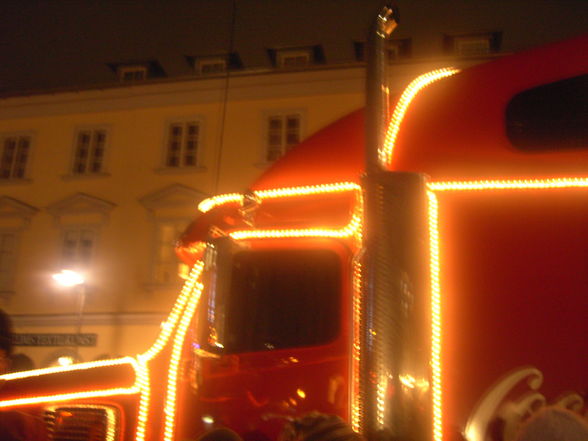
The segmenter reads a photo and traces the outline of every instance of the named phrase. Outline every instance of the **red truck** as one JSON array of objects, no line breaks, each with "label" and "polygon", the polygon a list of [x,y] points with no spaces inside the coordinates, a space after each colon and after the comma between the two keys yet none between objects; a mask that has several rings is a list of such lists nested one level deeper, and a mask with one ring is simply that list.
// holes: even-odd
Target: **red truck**
[{"label": "red truck", "polygon": [[0,424],[12,421],[39,439],[81,441],[156,441],[241,438],[245,441],[287,439],[283,429],[300,430],[299,439],[334,439],[349,436],[331,416],[337,416],[368,439],[511,441],[521,423],[540,408],[552,404],[585,416],[588,387],[588,56],[588,36],[513,55],[465,70],[443,69],[418,77],[402,95],[391,100],[395,107],[388,118],[385,87],[380,84],[382,59],[378,48],[389,34],[391,17],[382,13],[373,46],[367,111],[356,111],[310,137],[273,165],[243,194],[219,195],[200,203],[201,214],[178,242],[177,253],[193,268],[153,347],[139,356],[0,375]]}]

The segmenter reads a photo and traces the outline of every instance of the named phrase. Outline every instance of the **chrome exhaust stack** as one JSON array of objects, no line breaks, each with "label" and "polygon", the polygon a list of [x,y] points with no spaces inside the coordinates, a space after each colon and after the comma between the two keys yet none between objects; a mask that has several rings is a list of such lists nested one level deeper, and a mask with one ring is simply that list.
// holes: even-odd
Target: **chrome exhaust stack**
[{"label": "chrome exhaust stack", "polygon": [[387,41],[397,24],[397,10],[387,5],[379,13],[368,37],[366,88],[366,172],[363,178],[365,209],[359,328],[359,371],[356,377],[359,382],[359,395],[356,399],[357,408],[352,409],[358,420],[357,428],[369,440],[405,440],[424,441],[432,438],[430,382],[430,302],[428,292],[427,206],[425,176],[415,173],[385,171],[379,162],[378,153],[384,142],[389,118],[389,90],[387,84]]}]

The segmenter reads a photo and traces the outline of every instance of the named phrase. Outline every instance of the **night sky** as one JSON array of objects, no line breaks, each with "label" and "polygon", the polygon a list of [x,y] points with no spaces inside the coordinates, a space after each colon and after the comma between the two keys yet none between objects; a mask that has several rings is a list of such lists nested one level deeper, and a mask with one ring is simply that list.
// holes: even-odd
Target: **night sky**
[{"label": "night sky", "polygon": [[[269,68],[268,48],[304,46],[322,44],[328,64],[354,62],[353,41],[364,41],[369,24],[383,2],[379,0],[235,0],[215,0],[119,1],[59,0],[51,1],[5,0],[0,3],[0,93],[5,95],[32,90],[114,83],[117,79],[108,64],[113,63],[158,60],[168,77],[187,76],[194,72],[185,57],[219,54],[229,52],[233,6],[236,5],[233,51],[238,52],[246,69]],[[504,51],[515,51],[537,44],[557,40],[588,31],[588,0],[455,0],[398,0],[402,22],[395,34],[396,38],[412,38],[415,55],[430,56],[438,49],[439,36],[445,31],[458,32],[466,30],[502,30]]]}]

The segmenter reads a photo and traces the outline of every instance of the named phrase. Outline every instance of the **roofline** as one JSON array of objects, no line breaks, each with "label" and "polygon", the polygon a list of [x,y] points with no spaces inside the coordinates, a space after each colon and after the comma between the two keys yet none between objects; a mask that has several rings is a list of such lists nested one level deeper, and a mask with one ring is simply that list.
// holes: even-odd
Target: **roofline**
[{"label": "roofline", "polygon": [[[64,93],[75,93],[111,89],[120,89],[195,81],[203,81],[227,78],[263,75],[279,75],[297,73],[303,73],[311,71],[323,71],[365,68],[365,61],[358,61],[335,64],[324,64],[312,65],[299,68],[280,68],[270,67],[232,70],[224,74],[212,75],[188,75],[172,77],[149,79],[134,83],[114,82],[83,86],[68,86],[10,92],[0,92],[0,100],[6,99],[47,95],[54,95]],[[479,63],[509,55],[511,53],[499,53],[480,56],[464,57],[449,56],[445,57],[424,57],[395,61],[393,65],[404,65],[441,62],[468,63]]]}]

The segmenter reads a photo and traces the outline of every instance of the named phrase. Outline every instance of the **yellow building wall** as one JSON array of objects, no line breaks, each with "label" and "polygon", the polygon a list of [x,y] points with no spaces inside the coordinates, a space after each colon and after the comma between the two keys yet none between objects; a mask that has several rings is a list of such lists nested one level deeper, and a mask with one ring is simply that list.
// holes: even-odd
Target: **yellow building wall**
[{"label": "yellow building wall", "polygon": [[[151,281],[155,218],[180,215],[191,218],[197,215],[197,199],[189,206],[166,207],[154,214],[142,204],[141,199],[176,183],[206,195],[222,192],[241,191],[269,165],[263,161],[265,134],[264,118],[273,111],[297,109],[303,113],[303,136],[310,134],[363,104],[362,71],[308,72],[237,78],[229,85],[228,101],[223,103],[223,83],[216,80],[156,84],[99,91],[84,91],[3,99],[0,108],[0,134],[23,132],[33,133],[32,153],[28,163],[28,178],[22,182],[0,182],[0,193],[38,209],[20,233],[14,292],[0,299],[0,307],[13,317],[16,333],[75,333],[77,324],[78,296],[74,289],[57,286],[50,276],[59,269],[63,225],[98,225],[99,238],[87,277],[83,332],[98,334],[97,346],[78,348],[82,360],[91,360],[103,355],[130,355],[145,351],[158,333],[160,319],[165,317],[179,291],[178,286],[154,286]],[[166,170],[161,166],[167,124],[175,118],[196,117],[202,120],[200,168],[191,172]],[[104,176],[74,177],[69,174],[77,128],[102,126],[108,129]],[[72,213],[58,217],[52,209],[53,205],[79,192],[111,203],[114,207],[104,213]],[[18,346],[15,351],[27,353],[39,367],[70,348]],[[150,313],[150,324],[93,324],[93,316],[130,316]],[[7,227],[8,219],[0,219],[0,229]],[[217,161],[220,156],[221,165],[217,175]]]}]

